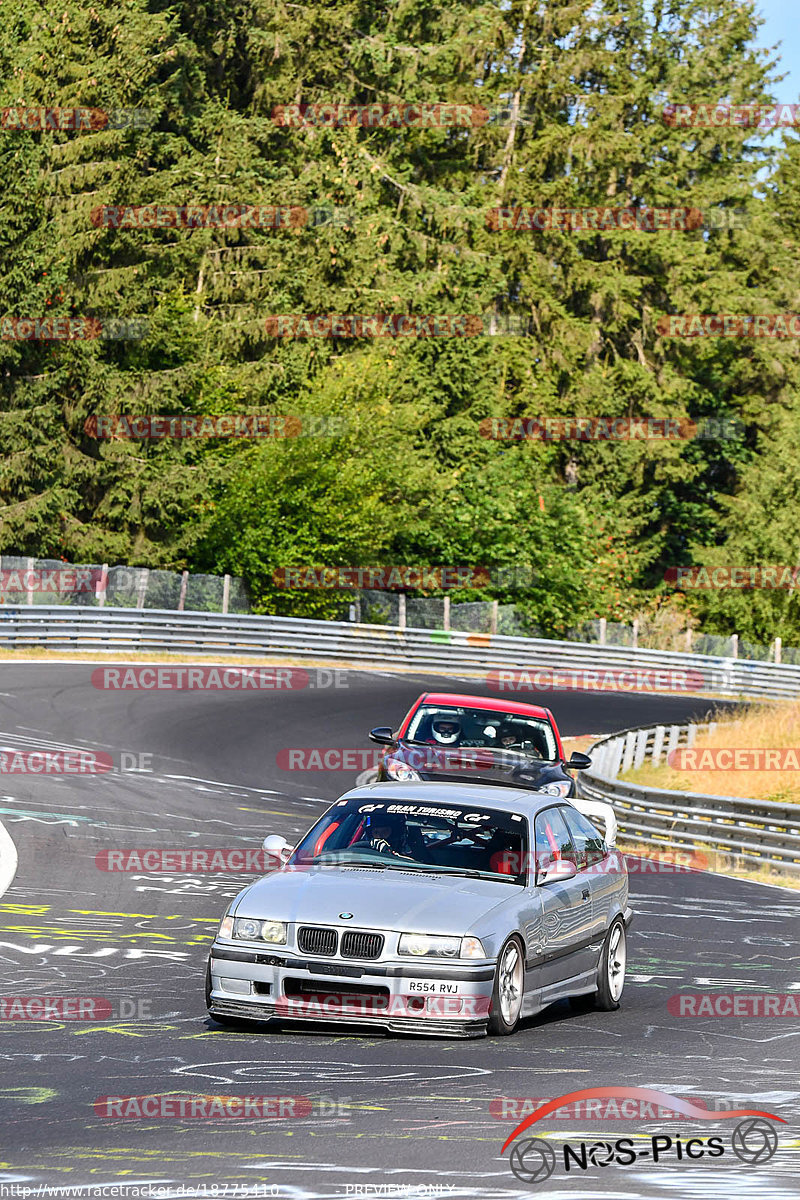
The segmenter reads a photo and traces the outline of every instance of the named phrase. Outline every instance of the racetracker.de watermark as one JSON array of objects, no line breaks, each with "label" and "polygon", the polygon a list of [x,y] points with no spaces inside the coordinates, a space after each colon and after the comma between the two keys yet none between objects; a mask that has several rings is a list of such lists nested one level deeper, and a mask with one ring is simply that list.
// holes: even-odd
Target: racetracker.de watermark
[{"label": "racetracker.de watermark", "polygon": [[[666,1119],[685,1120],[684,1114],[668,1105],[633,1097],[592,1097],[566,1103],[549,1113],[551,1120],[641,1120]],[[490,1101],[489,1115],[496,1120],[521,1120],[541,1107],[552,1103],[552,1097],[498,1097]],[[707,1108],[710,1114],[719,1110],[720,1106],[713,1102],[709,1103],[695,1096],[688,1096],[684,1099],[696,1107]]]},{"label": "racetracker.de watermark", "polygon": [[694,104],[668,104],[663,108],[664,123],[673,128],[709,128],[744,127],[767,132],[777,128],[797,126],[800,122],[800,104],[772,104],[768,105],[756,103],[734,105],[724,102],[705,101]]},{"label": "racetracker.de watermark", "polygon": [[356,218],[355,210],[339,207],[323,207],[257,205],[246,203],[235,203],[206,205],[189,203],[181,205],[152,204],[130,205],[103,205],[92,209],[89,222],[96,228],[133,229],[173,228],[178,229],[213,228],[276,230],[294,230],[306,228],[337,227],[352,227]]},{"label": "racetracker.de watermark", "polygon": [[161,1119],[246,1119],[250,1118],[291,1119],[305,1118],[312,1115],[313,1105],[310,1098],[301,1096],[238,1096],[169,1093],[137,1096],[104,1096],[95,1100],[93,1107],[96,1115],[103,1118],[132,1119],[150,1118]]},{"label": "racetracker.de watermark", "polygon": [[140,108],[121,108],[106,110],[84,107],[72,108],[13,106],[0,109],[0,128],[9,132],[57,132],[61,131],[96,132],[104,130],[147,128],[155,121],[155,113],[151,110]]},{"label": "racetracker.de watermark", "polygon": [[694,692],[703,690],[708,686],[703,672],[689,669],[611,668],[584,669],[576,668],[543,668],[525,669],[500,669],[489,672],[485,679],[490,690],[500,692],[524,692],[545,693],[555,691],[608,691],[642,693]]},{"label": "racetracker.de watermark", "polygon": [[261,440],[278,440],[287,438],[343,436],[349,428],[346,418],[338,415],[311,415],[297,416],[265,414],[181,415],[143,415],[109,414],[89,417],[84,424],[84,432],[89,436],[97,439],[142,441],[147,440],[206,438],[227,438]]},{"label": "racetracker.de watermark", "polygon": [[371,130],[384,128],[447,129],[478,129],[488,125],[502,126],[531,124],[535,112],[523,106],[499,105],[489,107],[474,104],[438,102],[428,103],[399,101],[395,103],[376,103],[357,105],[329,102],[307,103],[292,103],[273,106],[272,121],[278,127],[291,130],[362,128]]},{"label": "racetracker.de watermark", "polygon": [[667,568],[664,574],[665,582],[690,590],[794,590],[798,585],[797,577],[800,572],[800,566],[795,566],[776,564],[759,566],[731,565],[715,566],[674,566]]},{"label": "racetracker.de watermark", "polygon": [[656,332],[663,337],[704,338],[763,338],[780,339],[800,337],[800,315],[792,313],[766,314],[742,314],[719,313],[715,314],[675,314],[659,317],[656,323]]},{"label": "racetracker.de watermark", "polygon": [[20,317],[7,315],[0,318],[0,340],[7,341],[77,341],[102,339],[107,340],[136,340],[144,338],[148,331],[147,319],[136,317],[127,318],[113,317],[98,318],[81,316],[67,317]]},{"label": "racetracker.de watermark", "polygon": [[688,420],[678,421],[665,418],[577,417],[549,417],[545,418],[484,418],[479,425],[479,433],[485,438],[494,440],[559,442],[570,441],[592,442],[597,441],[634,441],[733,440],[741,437],[745,428],[744,423],[732,418],[706,418],[696,422]]},{"label": "racetracker.de watermark", "polygon": [[190,691],[286,691],[302,689],[349,688],[348,674],[347,670],[319,668],[279,667],[167,666],[155,666],[97,667],[91,674],[92,686],[100,690],[156,691],[163,690]]},{"label": "racetracker.de watermark", "polygon": [[486,228],[493,232],[535,233],[552,232],[592,233],[613,231],[626,232],[690,232],[698,229],[709,230],[742,229],[747,226],[747,214],[745,209],[681,207],[664,208],[654,207],[525,207],[520,206],[489,209],[486,214]]},{"label": "racetracker.de watermark", "polygon": [[194,846],[190,848],[130,848],[108,849],[98,852],[95,856],[95,867],[102,872],[192,873],[233,873],[248,872],[266,874],[281,865],[280,857],[270,855],[260,847],[254,848],[202,848]]},{"label": "racetracker.de watermark", "polygon": [[363,567],[347,566],[317,567],[309,565],[278,568],[272,572],[272,581],[278,588],[308,590],[354,590],[366,589],[387,591],[427,589],[432,590],[471,589],[487,587],[493,582],[493,572],[491,568],[472,566],[403,566]]},{"label": "racetracker.de watermark", "polygon": [[21,593],[72,594],[85,594],[97,592],[103,583],[103,568],[72,566],[58,568],[0,569],[0,595]]},{"label": "racetracker.de watermark", "polygon": [[708,993],[702,994],[680,993],[671,995],[666,1002],[670,1016],[681,1017],[723,1018],[734,1017],[761,1018],[792,1018],[796,1021],[800,1015],[800,993]]},{"label": "racetracker.de watermark", "polygon": [[265,331],[269,338],[314,338],[333,339],[386,338],[393,339],[416,338],[499,336],[523,337],[533,335],[534,329],[530,317],[513,314],[496,313],[482,314],[329,314],[307,313],[303,314],[272,314],[265,319]]},{"label": "racetracker.de watermark", "polygon": [[116,1021],[146,1020],[153,1019],[151,1001],[130,997],[72,996],[0,996],[0,1021],[14,1021],[35,1022],[48,1021],[63,1022]]},{"label": "racetracker.de watermark", "polygon": [[447,1019],[452,1017],[484,1019],[489,1015],[491,1000],[490,996],[467,995],[388,995],[341,992],[309,992],[302,994],[279,996],[275,1004],[275,1015],[316,1020],[351,1018],[356,1021],[360,1018],[384,1018]]},{"label": "racetracker.de watermark", "polygon": [[800,747],[771,748],[757,747],[748,748],[742,747],[688,748],[682,747],[671,750],[667,756],[668,766],[680,771],[700,771],[711,770],[734,771],[800,771]]},{"label": "racetracker.de watermark", "polygon": [[103,774],[110,772],[114,769],[114,761],[109,753],[77,750],[56,751],[44,750],[23,750],[0,748],[0,775],[61,775],[76,776]]}]

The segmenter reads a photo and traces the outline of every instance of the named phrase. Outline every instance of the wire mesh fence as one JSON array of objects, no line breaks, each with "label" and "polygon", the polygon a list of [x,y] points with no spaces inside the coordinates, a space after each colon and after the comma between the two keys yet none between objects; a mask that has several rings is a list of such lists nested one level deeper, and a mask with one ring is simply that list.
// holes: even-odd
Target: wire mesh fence
[{"label": "wire mesh fence", "polygon": [[[252,613],[250,598],[243,578],[108,564],[73,564],[60,560],[4,555],[0,556],[0,606],[39,605],[67,605],[242,614]],[[468,634],[542,638],[547,635],[521,607],[494,601],[452,602],[450,597],[412,597],[400,592],[359,589],[350,603],[343,596],[342,609],[333,619],[404,628],[463,632]],[[783,647],[777,638],[769,647],[735,637],[684,630],[659,628],[644,621],[628,624],[596,618],[569,629],[557,640],[632,648],[683,651],[719,657],[800,665],[800,648]]]},{"label": "wire mesh fence", "polygon": [[55,559],[41,559],[4,555],[0,559],[0,605],[74,605],[87,607],[104,606],[137,609],[246,613],[252,611],[244,582],[241,578],[105,564],[73,564]]}]

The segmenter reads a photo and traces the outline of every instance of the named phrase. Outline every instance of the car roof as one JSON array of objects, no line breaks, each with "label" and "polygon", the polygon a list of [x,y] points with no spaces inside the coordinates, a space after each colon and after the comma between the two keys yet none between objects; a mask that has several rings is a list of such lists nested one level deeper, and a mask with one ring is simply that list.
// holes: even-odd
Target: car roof
[{"label": "car roof", "polygon": [[512,711],[520,715],[528,715],[546,719],[550,719],[550,714],[546,708],[512,700],[497,699],[465,694],[428,692],[420,698],[420,703],[445,704],[452,704],[471,707],[477,707],[492,711],[507,713]]},{"label": "car roof", "polygon": [[569,800],[516,788],[486,784],[451,783],[390,781],[382,783],[369,784],[352,789],[341,796],[340,800],[370,799],[386,799],[396,803],[400,802],[427,803],[434,805],[458,804],[486,808],[492,808],[507,812],[532,815],[556,803],[570,804]]}]

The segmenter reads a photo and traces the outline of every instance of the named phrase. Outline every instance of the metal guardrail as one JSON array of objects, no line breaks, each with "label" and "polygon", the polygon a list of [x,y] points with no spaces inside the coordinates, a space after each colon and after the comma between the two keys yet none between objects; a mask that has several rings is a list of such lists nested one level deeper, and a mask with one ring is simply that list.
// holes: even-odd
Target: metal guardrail
[{"label": "metal guardrail", "polygon": [[[509,690],[547,693],[555,688],[582,690],[593,686],[632,692],[699,691],[728,696],[800,696],[800,667],[672,652],[450,631],[404,629],[282,617],[157,610],[66,608],[59,606],[21,606],[0,611],[0,645],[8,648],[43,647],[71,650],[178,650],[186,652],[256,653],[453,671],[454,667],[492,671],[513,667],[530,673],[521,686],[509,679]],[[592,671],[599,673],[596,681],[586,677]]]},{"label": "metal guardrail", "polygon": [[[389,666],[456,673],[460,670],[493,672],[498,692],[530,693],[532,701],[555,690],[602,690],[642,693],[677,692],[707,693],[723,697],[788,698],[800,696],[800,666],[654,650],[484,634],[368,625],[273,616],[101,607],[24,606],[0,608],[0,648],[47,648],[70,651],[176,651],[205,654],[262,654],[292,659],[315,658],[354,664]],[[510,669],[528,672],[522,679],[498,679],[496,672]]]},{"label": "metal guardrail", "polygon": [[590,749],[592,766],[578,775],[579,794],[586,799],[610,803],[616,812],[621,836],[668,851],[697,849],[700,845],[752,865],[765,865],[800,876],[800,806],[738,797],[668,791],[621,781],[617,776],[642,765],[648,759],[657,766],[674,748],[693,745],[698,731],[715,729],[716,722],[699,725],[660,725],[624,731],[598,741]]}]

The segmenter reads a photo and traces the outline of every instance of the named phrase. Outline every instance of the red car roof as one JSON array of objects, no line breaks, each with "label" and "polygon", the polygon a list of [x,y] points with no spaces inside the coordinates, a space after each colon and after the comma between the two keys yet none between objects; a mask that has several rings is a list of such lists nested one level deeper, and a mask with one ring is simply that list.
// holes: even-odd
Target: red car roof
[{"label": "red car roof", "polygon": [[449,693],[425,693],[418,702],[438,704],[452,704],[466,706],[472,706],[492,711],[534,716],[540,718],[550,719],[551,715],[547,709],[543,707],[510,700],[495,699],[472,695]]}]

